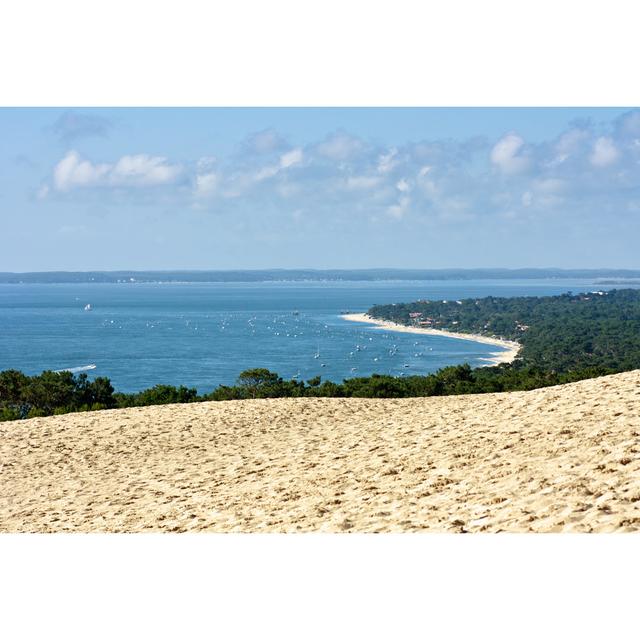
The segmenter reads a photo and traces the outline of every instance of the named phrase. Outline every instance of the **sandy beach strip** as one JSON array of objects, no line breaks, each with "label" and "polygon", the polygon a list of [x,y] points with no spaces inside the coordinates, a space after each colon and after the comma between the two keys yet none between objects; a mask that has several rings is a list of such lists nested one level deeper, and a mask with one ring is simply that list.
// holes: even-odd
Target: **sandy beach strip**
[{"label": "sandy beach strip", "polygon": [[0,423],[0,532],[589,532],[640,531],[640,371],[636,371],[527,392],[403,399],[293,398],[183,404],[80,413]]},{"label": "sandy beach strip", "polygon": [[383,330],[438,336],[471,341],[498,346],[503,348],[503,350],[492,353],[488,364],[512,363],[520,351],[521,345],[516,342],[474,334],[461,333],[443,330],[404,325],[390,321],[386,321],[374,318],[364,313],[351,313],[340,316],[345,320],[373,324],[377,328]]}]

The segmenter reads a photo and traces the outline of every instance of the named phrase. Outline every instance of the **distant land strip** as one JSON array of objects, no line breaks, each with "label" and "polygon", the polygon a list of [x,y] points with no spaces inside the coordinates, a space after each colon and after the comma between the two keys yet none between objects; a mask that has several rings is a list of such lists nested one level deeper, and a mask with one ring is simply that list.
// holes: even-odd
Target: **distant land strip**
[{"label": "distant land strip", "polygon": [[256,282],[307,281],[328,281],[439,280],[549,279],[591,279],[596,284],[607,284],[597,280],[606,279],[615,284],[633,284],[640,279],[640,269],[568,269],[546,268],[496,269],[404,269],[377,268],[373,269],[273,269],[251,270],[189,270],[58,271],[30,272],[0,272],[0,284],[97,283],[155,283]]}]

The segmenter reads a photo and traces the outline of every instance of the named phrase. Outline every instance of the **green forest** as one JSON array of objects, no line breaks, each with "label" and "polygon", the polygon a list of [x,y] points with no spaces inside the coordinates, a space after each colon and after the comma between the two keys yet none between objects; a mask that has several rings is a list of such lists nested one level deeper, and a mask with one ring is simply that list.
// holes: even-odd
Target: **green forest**
[{"label": "green forest", "polygon": [[544,297],[485,298],[477,299],[430,301],[374,306],[368,312],[372,317],[400,323],[503,338],[519,342],[523,346],[514,363],[473,369],[468,364],[447,367],[427,376],[396,377],[381,375],[348,379],[340,383],[324,381],[319,377],[308,380],[287,380],[262,367],[241,372],[234,386],[220,386],[206,394],[198,394],[197,389],[160,384],[138,393],[120,393],[115,391],[108,378],[100,377],[90,381],[86,374],[47,371],[31,377],[13,369],[0,372],[0,420],[11,420],[80,411],[175,403],[285,397],[327,397],[396,398],[524,390],[559,384],[640,368],[640,290],[624,289],[607,292],[596,292]]},{"label": "green forest", "polygon": [[543,297],[514,297],[510,298],[488,297],[478,299],[430,301],[375,306],[368,312],[372,317],[409,325],[414,324],[463,333],[481,334],[519,342],[522,346],[516,367],[535,367],[554,372],[567,372],[598,367],[619,371],[640,368],[640,289],[623,289],[606,292],[596,292]]}]

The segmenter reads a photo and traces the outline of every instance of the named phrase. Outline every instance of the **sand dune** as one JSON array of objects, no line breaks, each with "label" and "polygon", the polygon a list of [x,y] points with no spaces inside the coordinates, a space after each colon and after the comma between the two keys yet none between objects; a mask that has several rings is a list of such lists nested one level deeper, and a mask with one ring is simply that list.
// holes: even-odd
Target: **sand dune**
[{"label": "sand dune", "polygon": [[283,399],[176,405],[68,415],[0,424],[0,531],[10,532],[102,531],[107,532],[164,531],[293,532],[297,531],[366,532],[440,531],[599,532],[640,530],[640,371],[530,392],[400,400],[338,399]]}]

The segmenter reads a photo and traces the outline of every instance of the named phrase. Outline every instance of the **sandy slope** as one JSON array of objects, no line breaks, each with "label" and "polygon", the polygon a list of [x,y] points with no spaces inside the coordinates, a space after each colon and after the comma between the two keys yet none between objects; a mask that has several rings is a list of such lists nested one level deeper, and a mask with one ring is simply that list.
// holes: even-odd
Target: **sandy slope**
[{"label": "sandy slope", "polygon": [[153,407],[71,415],[0,424],[0,531],[581,531],[640,531],[640,371],[525,393],[396,400],[322,399],[280,399]]}]

